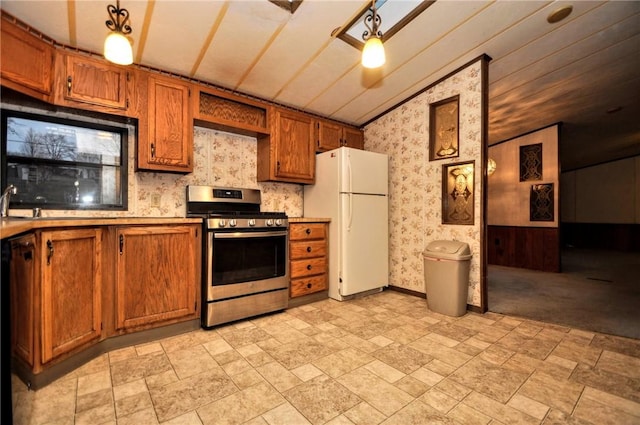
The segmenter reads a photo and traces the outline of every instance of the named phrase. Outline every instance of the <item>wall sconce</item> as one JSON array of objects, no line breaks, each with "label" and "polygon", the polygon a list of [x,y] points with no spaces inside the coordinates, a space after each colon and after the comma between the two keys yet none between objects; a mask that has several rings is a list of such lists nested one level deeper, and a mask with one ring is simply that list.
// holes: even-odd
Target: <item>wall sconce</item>
[{"label": "wall sconce", "polygon": [[111,62],[122,65],[130,65],[133,61],[133,54],[130,40],[125,36],[133,31],[128,23],[129,19],[129,11],[119,6],[119,0],[117,0],[117,6],[108,5],[107,9],[110,19],[106,21],[106,26],[111,31],[105,40],[104,45],[104,57]]},{"label": "wall sconce", "polygon": [[377,68],[383,65],[386,60],[384,48],[382,41],[382,33],[379,29],[381,22],[381,18],[377,13],[375,0],[372,0],[372,4],[371,13],[367,13],[364,19],[364,23],[367,29],[364,31],[362,36],[365,41],[365,44],[362,53],[361,63],[366,68]]},{"label": "wall sconce", "polygon": [[489,158],[488,161],[487,168],[487,172],[489,176],[493,174],[495,171],[497,167],[497,165],[495,161],[491,158]]}]

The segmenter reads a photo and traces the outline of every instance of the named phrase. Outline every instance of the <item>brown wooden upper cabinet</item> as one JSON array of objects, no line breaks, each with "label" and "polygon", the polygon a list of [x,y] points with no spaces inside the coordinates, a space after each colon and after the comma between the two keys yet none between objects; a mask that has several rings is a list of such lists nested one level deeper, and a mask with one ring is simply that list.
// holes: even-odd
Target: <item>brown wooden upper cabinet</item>
[{"label": "brown wooden upper cabinet", "polygon": [[0,44],[1,44],[0,62],[1,80],[1,85],[42,100],[49,101],[52,93],[54,48],[50,43],[29,33],[6,20],[2,19]]},{"label": "brown wooden upper cabinet", "polygon": [[198,125],[219,130],[256,137],[269,134],[269,114],[270,106],[265,103],[256,101],[211,88],[199,87],[195,86],[196,95],[192,96],[194,105],[193,104],[194,123]]},{"label": "brown wooden upper cabinet", "polygon": [[257,173],[258,181],[276,181],[309,184],[313,184],[315,180],[315,144],[313,138],[314,121],[311,116],[297,112],[278,108],[274,108],[272,115],[270,136],[263,136],[258,138],[258,150]]},{"label": "brown wooden upper cabinet", "polygon": [[[142,72],[137,75],[144,77],[139,78],[139,84],[147,84],[147,95],[146,110],[142,113],[139,124],[137,163],[137,168],[143,170],[166,171],[170,172],[189,173],[193,171],[193,126],[192,111],[190,99],[190,85],[176,78],[171,78]],[[145,91],[139,86],[139,92]]]},{"label": "brown wooden upper cabinet", "polygon": [[316,120],[314,131],[314,136],[317,152],[323,152],[345,146],[360,149],[364,149],[364,137],[362,131],[354,127],[345,126],[334,122],[322,120]]},{"label": "brown wooden upper cabinet", "polygon": [[129,105],[127,85],[130,79],[130,73],[125,67],[112,64],[103,59],[95,58],[73,53],[65,53],[59,52],[56,61],[55,103],[66,106],[75,107],[119,114],[123,114],[129,109]]}]

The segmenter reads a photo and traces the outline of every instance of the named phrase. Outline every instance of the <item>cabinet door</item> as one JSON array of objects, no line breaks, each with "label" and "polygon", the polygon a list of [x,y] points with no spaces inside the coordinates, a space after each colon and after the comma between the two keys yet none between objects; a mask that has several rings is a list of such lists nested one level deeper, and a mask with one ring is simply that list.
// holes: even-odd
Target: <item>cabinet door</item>
[{"label": "cabinet door", "polygon": [[127,110],[127,72],[123,67],[119,67],[97,59],[71,54],[66,54],[63,78],[65,86],[60,88],[63,92],[66,100],[124,110]]},{"label": "cabinet door", "polygon": [[359,149],[364,149],[364,136],[362,131],[356,128],[344,127],[343,132],[343,146]]},{"label": "cabinet door", "polygon": [[1,47],[0,60],[0,66],[2,81],[2,85],[36,97],[43,100],[48,100],[51,93],[53,69],[53,57],[54,51],[51,45],[8,22],[3,19],[1,28],[1,36],[0,41]]},{"label": "cabinet door", "polygon": [[199,285],[200,267],[198,226],[146,226],[121,228],[117,232],[118,248],[116,292],[116,328],[121,329],[151,327],[154,323],[173,321],[198,317],[197,300],[197,289]]},{"label": "cabinet door", "polygon": [[31,367],[34,363],[34,338],[35,322],[34,309],[36,293],[36,268],[35,245],[35,236],[31,234],[11,241],[10,286],[11,332],[11,343],[13,354],[24,361]]},{"label": "cabinet door", "polygon": [[140,151],[139,155],[146,153],[146,157],[139,160],[139,167],[145,169],[184,172],[192,172],[193,133],[193,124],[189,97],[190,91],[189,86],[173,79],[154,76],[148,76],[148,140],[139,142],[148,144]]},{"label": "cabinet door", "polygon": [[316,149],[318,152],[322,152],[339,148],[342,144],[343,133],[342,126],[334,123],[323,121],[317,121],[315,130],[316,145]]},{"label": "cabinet door", "polygon": [[42,232],[40,237],[41,287],[42,296],[41,313],[42,362],[45,363],[58,356],[101,337],[101,229],[76,229]]},{"label": "cabinet door", "polygon": [[271,143],[275,143],[274,155],[275,175],[276,180],[304,183],[313,183],[315,174],[315,150],[313,140],[313,121],[311,117],[302,114],[286,111],[277,111],[276,116],[276,134]]}]

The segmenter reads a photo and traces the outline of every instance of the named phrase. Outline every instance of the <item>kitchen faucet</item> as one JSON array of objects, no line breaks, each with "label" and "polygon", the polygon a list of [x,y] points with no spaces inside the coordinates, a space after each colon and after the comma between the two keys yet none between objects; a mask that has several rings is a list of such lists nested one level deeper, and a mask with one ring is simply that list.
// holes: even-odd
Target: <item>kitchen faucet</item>
[{"label": "kitchen faucet", "polygon": [[8,215],[10,199],[11,195],[15,195],[17,192],[17,188],[13,184],[9,184],[4,191],[0,199],[0,217],[7,217]]}]

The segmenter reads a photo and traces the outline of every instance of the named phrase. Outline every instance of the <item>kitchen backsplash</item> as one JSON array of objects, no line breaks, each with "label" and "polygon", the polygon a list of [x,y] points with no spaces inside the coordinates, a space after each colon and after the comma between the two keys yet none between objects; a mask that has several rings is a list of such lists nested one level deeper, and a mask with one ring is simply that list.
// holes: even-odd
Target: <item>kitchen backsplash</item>
[{"label": "kitchen backsplash", "polygon": [[[198,127],[194,127],[194,172],[186,175],[148,172],[134,172],[135,156],[135,132],[132,126],[130,130],[129,150],[128,211],[46,210],[42,210],[42,216],[115,217],[184,217],[186,213],[185,198],[187,185],[212,185],[226,187],[256,188],[261,190],[262,199],[261,210],[266,211],[283,211],[292,217],[301,217],[303,210],[303,191],[301,185],[284,183],[257,183],[256,178],[257,142],[255,138]],[[30,215],[32,210],[12,210],[11,215]]]},{"label": "kitchen backsplash", "polygon": [[[194,172],[188,175],[180,176],[162,173],[146,173],[140,172],[135,175],[137,196],[135,209],[138,216],[185,216],[185,186],[190,185],[211,185],[224,187],[251,188],[260,189],[262,197],[261,210],[266,211],[283,211],[293,218],[302,216],[303,195],[302,186],[297,184],[275,183],[257,183],[256,178],[257,140],[253,138],[199,127],[194,127]],[[160,209],[151,205],[153,197],[162,196]]]}]

